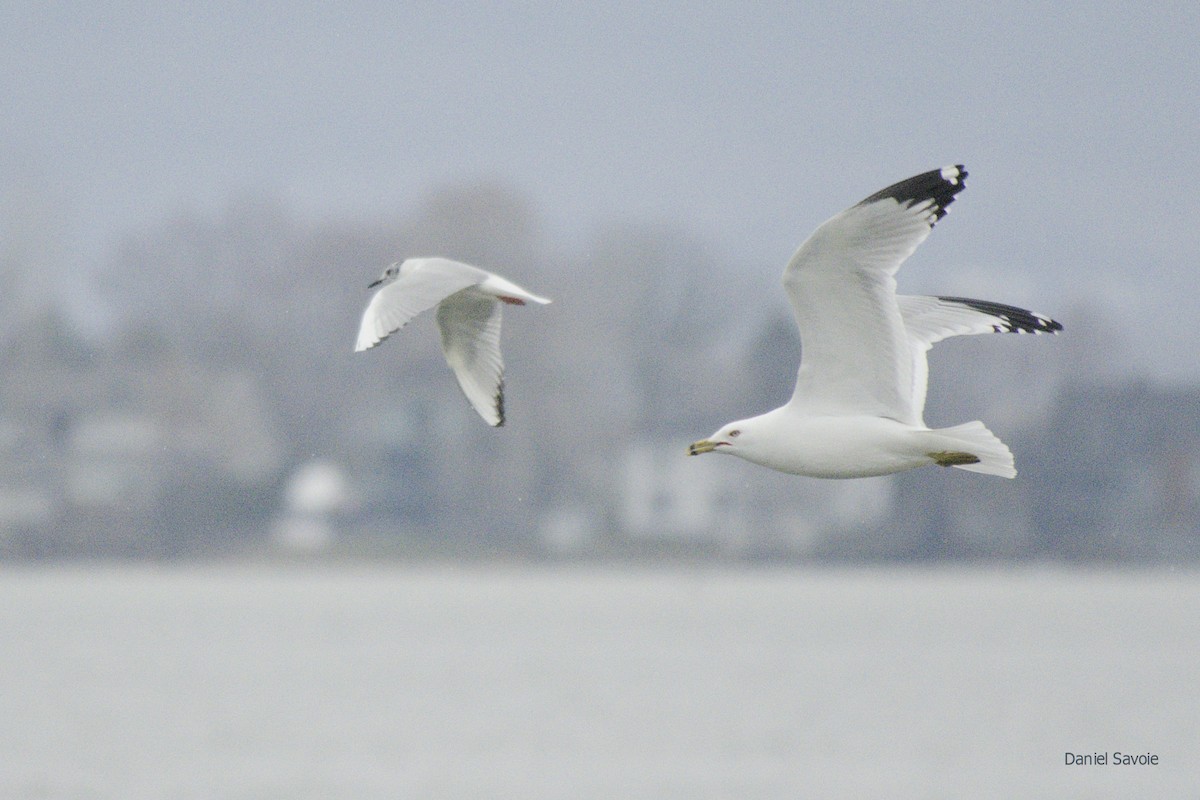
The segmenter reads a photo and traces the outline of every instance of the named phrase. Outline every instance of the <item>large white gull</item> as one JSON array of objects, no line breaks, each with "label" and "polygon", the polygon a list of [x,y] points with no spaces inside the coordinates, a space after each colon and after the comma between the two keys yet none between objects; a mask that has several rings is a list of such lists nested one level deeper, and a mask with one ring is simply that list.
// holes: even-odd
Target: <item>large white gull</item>
[{"label": "large white gull", "polygon": [[503,390],[504,366],[500,348],[500,335],[503,304],[523,305],[529,302],[546,305],[550,300],[533,294],[502,277],[470,265],[444,258],[410,258],[401,263],[392,263],[368,288],[379,287],[364,311],[355,346],[356,353],[374,347],[419,314],[435,306],[444,355],[466,397],[477,412],[490,426],[501,426],[505,420]]},{"label": "large white gull", "polygon": [[950,336],[997,332],[1055,333],[1063,327],[1047,316],[1004,304],[957,297],[896,295],[895,273],[943,216],[968,175],[961,164],[919,174],[874,194],[823,223],[795,252],[782,276],[800,331],[802,354],[793,396],[786,405],[758,416],[732,422],[688,448],[691,455],[713,452],[730,454],[779,471],[818,478],[852,478],[884,475],[935,464],[1011,478],[1016,474],[1012,452],[980,421],[931,430],[923,420],[928,375],[927,352],[933,344]]}]

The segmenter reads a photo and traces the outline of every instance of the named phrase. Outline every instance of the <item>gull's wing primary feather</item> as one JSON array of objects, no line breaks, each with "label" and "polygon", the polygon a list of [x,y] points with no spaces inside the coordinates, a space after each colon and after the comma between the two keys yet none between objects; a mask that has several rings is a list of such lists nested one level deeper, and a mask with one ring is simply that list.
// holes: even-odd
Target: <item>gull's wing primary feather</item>
[{"label": "gull's wing primary feather", "polygon": [[810,414],[866,414],[893,418],[906,423],[920,424],[921,409],[913,405],[914,358],[896,298],[895,272],[930,232],[964,184],[967,173],[960,164],[920,174],[882,190],[826,221],[801,245],[785,269],[783,280],[800,330],[802,356],[791,404]]},{"label": "gull's wing primary feather", "polygon": [[896,297],[913,354],[912,389],[913,407],[920,416],[925,402],[928,375],[927,352],[934,343],[953,336],[989,333],[1056,333],[1063,329],[1061,324],[1045,315],[1005,304],[959,297],[903,295]]},{"label": "gull's wing primary feather", "polygon": [[438,309],[437,316],[444,354],[455,375],[462,390],[474,408],[489,425],[499,426],[504,424],[503,383],[503,361],[500,349],[500,335],[503,305],[488,294],[469,288],[453,295],[442,302]]},{"label": "gull's wing primary feather", "polygon": [[379,289],[372,298],[364,312],[355,346],[356,352],[374,347],[419,314],[433,307],[452,294],[479,283],[488,278],[488,273],[469,265],[442,258],[407,259],[401,266],[400,277]]}]

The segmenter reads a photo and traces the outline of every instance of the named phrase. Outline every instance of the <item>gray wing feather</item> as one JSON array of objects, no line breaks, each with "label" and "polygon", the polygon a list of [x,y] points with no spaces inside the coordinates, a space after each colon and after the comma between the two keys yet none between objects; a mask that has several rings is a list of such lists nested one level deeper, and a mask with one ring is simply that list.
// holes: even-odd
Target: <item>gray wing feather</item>
[{"label": "gray wing feather", "polygon": [[494,427],[504,423],[503,391],[503,375],[504,367],[500,349],[502,305],[492,297],[472,289],[466,289],[447,298],[438,308],[437,317],[445,356],[469,402],[486,422]]},{"label": "gray wing feather", "polygon": [[910,393],[912,361],[895,297],[896,285],[894,275],[900,265],[929,234],[931,213],[927,208],[906,208],[889,199],[851,208],[827,221],[801,246],[785,270],[784,281],[801,334],[802,357],[792,401],[814,413],[864,413],[915,422]]},{"label": "gray wing feather", "polygon": [[862,414],[887,417],[914,424],[921,422],[921,408],[913,406],[914,359],[896,298],[895,272],[929,234],[955,195],[962,189],[966,171],[958,165],[928,172],[890,186],[826,221],[800,246],[785,270],[783,279],[801,335],[802,358],[791,403],[811,414]]}]

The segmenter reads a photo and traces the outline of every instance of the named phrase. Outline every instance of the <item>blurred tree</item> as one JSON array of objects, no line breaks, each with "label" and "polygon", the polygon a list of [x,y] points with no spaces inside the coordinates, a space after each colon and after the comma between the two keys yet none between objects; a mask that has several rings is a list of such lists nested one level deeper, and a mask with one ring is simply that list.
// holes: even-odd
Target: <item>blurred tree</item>
[{"label": "blurred tree", "polygon": [[662,225],[626,225],[607,229],[593,244],[587,266],[592,313],[603,315],[592,321],[598,329],[608,328],[630,382],[632,415],[626,417],[632,430],[639,434],[660,433],[675,426],[691,404],[691,390],[701,383],[718,377],[704,369],[704,355],[721,333],[726,321],[714,309],[718,308],[716,289],[720,284],[718,267],[703,242],[674,227]]},{"label": "blurred tree", "polygon": [[404,249],[394,259],[438,255],[463,261],[510,276],[518,282],[527,281],[534,282],[543,268],[545,245],[541,223],[528,201],[513,187],[501,181],[487,179],[440,187],[428,195],[415,215],[402,226],[396,244]]},{"label": "blurred tree", "polygon": [[65,314],[64,286],[75,273],[67,257],[65,213],[63,209],[37,188],[26,185],[8,185],[0,199],[0,349],[8,352],[30,343],[25,337],[34,327],[34,323],[52,317],[61,323],[71,325]]},{"label": "blurred tree", "polygon": [[764,323],[749,347],[746,357],[747,386],[754,402],[742,414],[760,413],[773,409],[787,402],[793,391],[801,355],[801,344],[798,329],[793,317],[780,314],[772,317]]}]

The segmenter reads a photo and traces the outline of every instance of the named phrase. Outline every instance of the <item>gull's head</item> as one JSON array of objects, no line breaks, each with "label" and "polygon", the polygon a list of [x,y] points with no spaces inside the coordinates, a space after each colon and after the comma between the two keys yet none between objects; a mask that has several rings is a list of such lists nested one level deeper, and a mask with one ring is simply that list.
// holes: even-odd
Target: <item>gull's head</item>
[{"label": "gull's head", "polygon": [[400,262],[394,262],[385,269],[378,279],[369,284],[367,288],[373,288],[378,287],[396,280],[400,273]]},{"label": "gull's head", "polygon": [[739,421],[724,426],[708,438],[693,442],[688,448],[688,455],[693,456],[711,452],[720,452],[737,454],[738,447],[746,443],[747,430],[745,421]]}]

